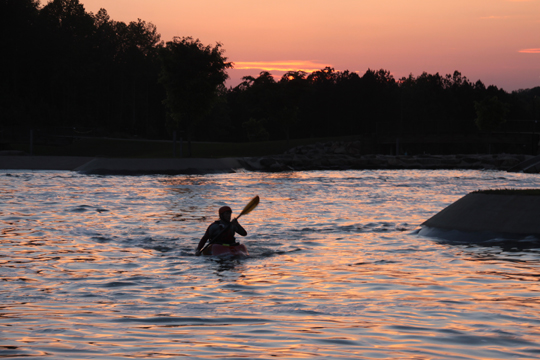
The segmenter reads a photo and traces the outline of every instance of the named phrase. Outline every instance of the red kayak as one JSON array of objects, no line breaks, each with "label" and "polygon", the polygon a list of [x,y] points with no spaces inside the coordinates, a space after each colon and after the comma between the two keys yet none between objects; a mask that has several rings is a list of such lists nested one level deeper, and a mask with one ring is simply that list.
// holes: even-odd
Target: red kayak
[{"label": "red kayak", "polygon": [[236,245],[213,244],[206,249],[205,249],[203,253],[204,255],[223,256],[249,256],[248,250],[247,250],[246,246],[242,244]]}]

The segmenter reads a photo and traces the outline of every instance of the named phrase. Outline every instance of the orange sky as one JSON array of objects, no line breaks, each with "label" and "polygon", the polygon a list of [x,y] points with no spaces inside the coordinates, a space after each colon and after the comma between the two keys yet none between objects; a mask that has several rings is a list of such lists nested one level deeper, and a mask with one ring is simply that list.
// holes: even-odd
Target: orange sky
[{"label": "orange sky", "polygon": [[495,85],[509,91],[540,86],[540,0],[274,0],[270,1],[254,0],[80,0],[86,10],[94,13],[104,7],[113,20],[128,22],[138,18],[155,24],[164,41],[169,41],[175,36],[192,36],[207,44],[222,43],[229,61],[235,62],[235,69],[229,71],[230,78],[228,85],[237,85],[243,75],[257,75],[263,69],[271,69],[273,74],[280,75],[287,69],[310,71],[328,66],[341,70],[358,71],[361,75],[369,68],[390,70],[396,78],[410,74],[419,75],[423,72],[447,74],[457,70],[473,81],[480,79],[487,85]]}]

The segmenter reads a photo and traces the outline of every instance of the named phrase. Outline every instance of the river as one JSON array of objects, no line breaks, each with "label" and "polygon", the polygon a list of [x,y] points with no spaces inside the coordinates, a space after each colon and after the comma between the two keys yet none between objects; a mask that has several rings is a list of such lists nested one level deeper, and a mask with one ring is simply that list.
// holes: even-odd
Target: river
[{"label": "river", "polygon": [[[472,190],[494,188],[531,188],[540,185],[539,175],[486,171],[326,171],[271,173],[246,172],[185,176],[92,176],[60,171],[5,171],[0,171],[0,280],[0,358],[51,359],[131,359],[135,358],[250,359],[540,359],[540,247],[494,242],[481,245],[444,242],[418,235],[419,224]],[[259,207],[239,220],[249,233],[242,240],[252,256],[242,259],[220,259],[194,256],[194,248],[208,225],[216,219],[219,206],[231,205],[234,217],[255,194],[262,198]]]}]

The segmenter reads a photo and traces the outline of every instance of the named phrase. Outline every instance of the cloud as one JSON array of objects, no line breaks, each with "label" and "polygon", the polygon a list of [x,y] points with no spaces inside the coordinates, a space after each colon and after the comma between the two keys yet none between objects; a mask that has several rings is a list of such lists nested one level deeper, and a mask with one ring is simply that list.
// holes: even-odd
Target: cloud
[{"label": "cloud", "polygon": [[479,19],[488,20],[492,20],[507,19],[510,17],[508,16],[484,16],[486,17],[482,17]]},{"label": "cloud", "polygon": [[320,70],[326,67],[331,67],[331,64],[321,63],[307,60],[307,61],[299,60],[301,61],[294,61],[272,61],[238,62],[234,62],[234,69],[241,70],[254,70],[256,69],[264,71],[281,71],[285,72],[292,71],[304,71],[309,73]]},{"label": "cloud", "polygon": [[528,49],[525,49],[519,50],[519,53],[523,53],[536,54],[540,54],[540,48],[532,48]]}]

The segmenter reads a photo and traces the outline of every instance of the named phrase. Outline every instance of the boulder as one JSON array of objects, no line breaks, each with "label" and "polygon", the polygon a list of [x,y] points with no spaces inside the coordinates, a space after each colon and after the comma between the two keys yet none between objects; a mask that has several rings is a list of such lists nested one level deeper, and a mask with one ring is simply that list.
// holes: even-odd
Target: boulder
[{"label": "boulder", "polygon": [[509,169],[517,165],[521,162],[517,157],[511,156],[502,156],[497,159],[497,164],[500,168],[505,169]]},{"label": "boulder", "polygon": [[277,160],[273,158],[261,158],[259,161],[260,165],[264,168],[268,168],[274,164],[278,163],[277,162]]}]

